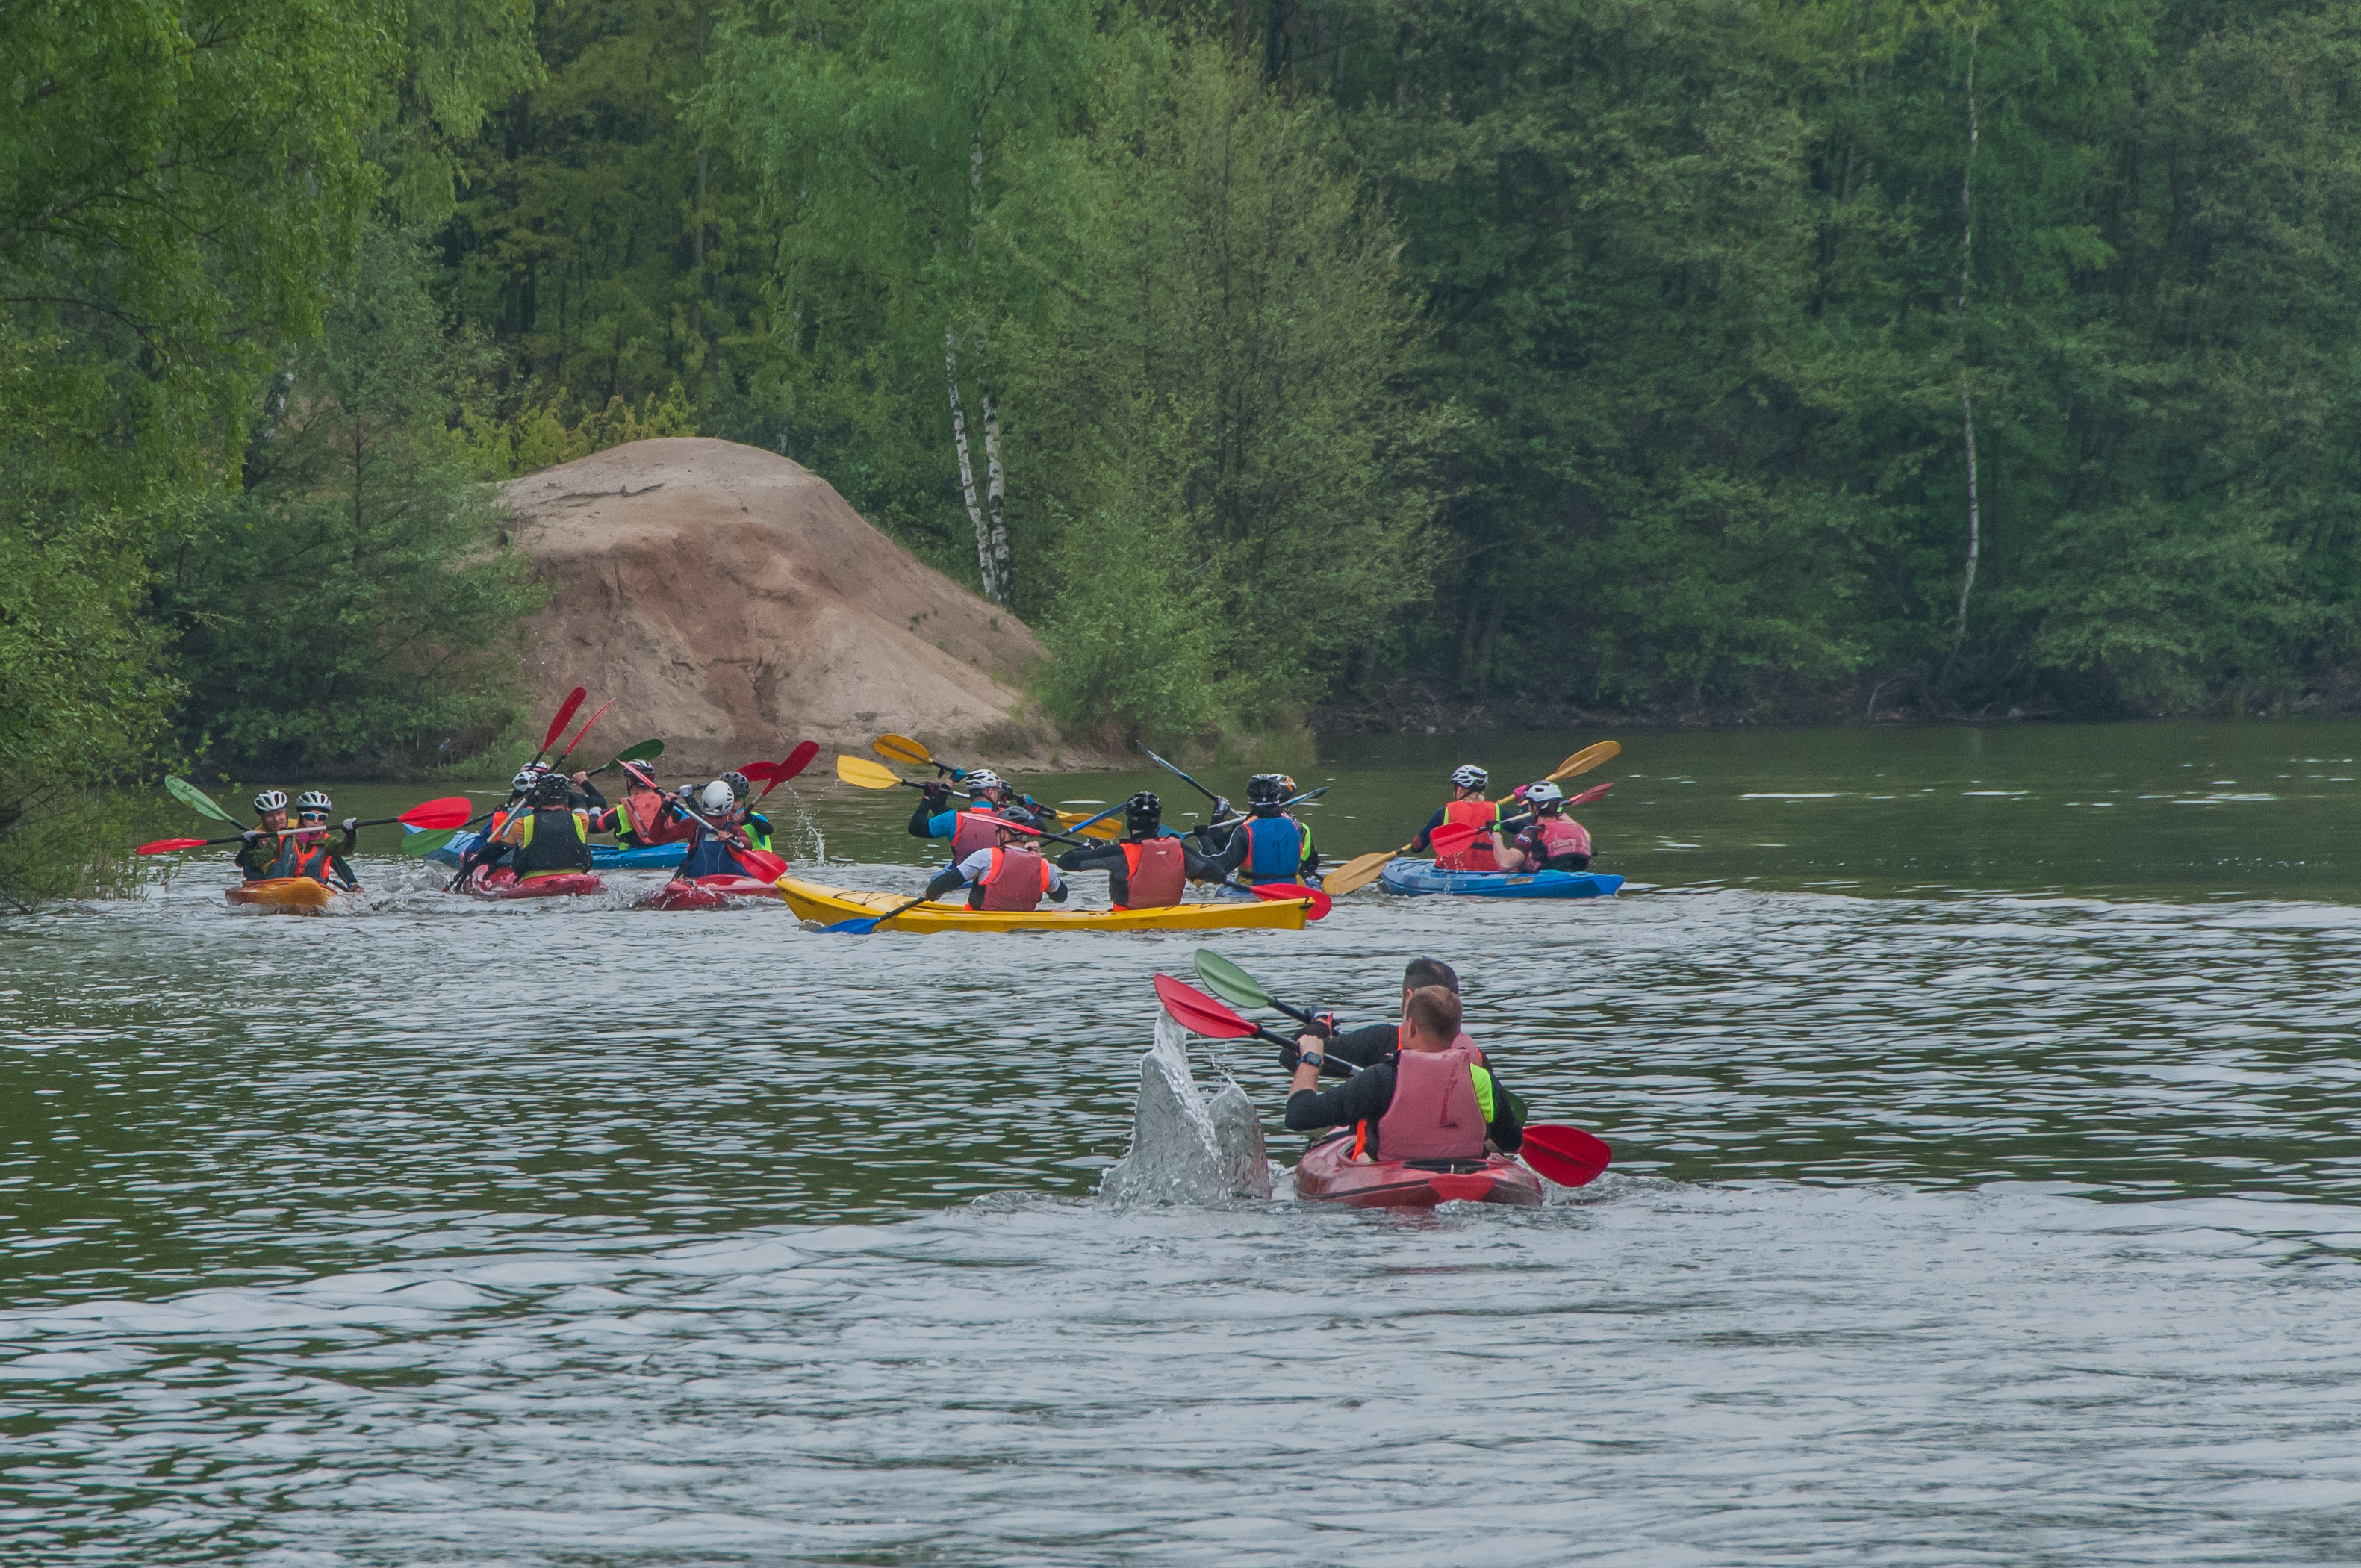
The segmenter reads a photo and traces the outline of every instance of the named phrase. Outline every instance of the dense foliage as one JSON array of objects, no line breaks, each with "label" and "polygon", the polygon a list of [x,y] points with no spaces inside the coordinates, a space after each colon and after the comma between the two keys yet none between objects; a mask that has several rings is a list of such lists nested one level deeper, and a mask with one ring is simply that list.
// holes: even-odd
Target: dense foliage
[{"label": "dense foliage", "polygon": [[475,482],[653,432],[753,441],[807,462],[895,536],[1041,626],[1059,655],[1043,693],[1077,728],[1176,733],[1278,725],[1414,680],[1442,697],[1653,714],[2236,710],[2338,699],[2361,661],[2355,378],[2361,371],[2361,0],[138,0],[96,8],[27,0],[0,36],[0,804],[33,817],[151,760],[168,728],[220,760],[366,767],[498,721],[507,629],[528,599]]}]

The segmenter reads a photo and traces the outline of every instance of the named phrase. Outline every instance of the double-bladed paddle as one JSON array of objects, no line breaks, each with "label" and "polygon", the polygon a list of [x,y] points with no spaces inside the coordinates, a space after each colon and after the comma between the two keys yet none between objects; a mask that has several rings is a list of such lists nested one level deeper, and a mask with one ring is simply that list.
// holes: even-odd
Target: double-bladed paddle
[{"label": "double-bladed paddle", "polygon": [[203,792],[186,781],[168,774],[163,781],[166,791],[185,805],[202,815],[227,824],[244,828],[245,825],[241,819],[230,814]]},{"label": "double-bladed paddle", "polygon": [[585,688],[578,686],[572,690],[562,704],[545,734],[544,740],[532,762],[538,764],[586,699],[587,692]]},{"label": "double-bladed paddle", "polygon": [[777,785],[802,773],[818,754],[819,748],[816,742],[807,740],[797,743],[780,762],[756,764],[765,770],[758,776],[751,767],[745,771],[750,780],[764,783],[765,787],[756,798],[757,803],[767,796]]},{"label": "double-bladed paddle", "polygon": [[930,894],[923,894],[884,915],[873,917],[857,917],[829,924],[823,927],[824,932],[860,935],[869,934],[882,925],[929,900]]},{"label": "double-bladed paddle", "polygon": [[924,744],[909,737],[887,733],[872,741],[872,750],[879,756],[911,766],[933,766],[940,772],[957,777],[965,770],[937,761]]},{"label": "double-bladed paddle", "polygon": [[[1560,1124],[1524,1125],[1523,1145],[1520,1151],[1527,1165],[1548,1179],[1562,1186],[1580,1187],[1597,1179],[1611,1161],[1611,1149],[1600,1139],[1577,1128]],[[1190,1031],[1215,1038],[1259,1038],[1284,1046],[1296,1043],[1246,1020],[1218,1001],[1167,975],[1157,974],[1153,984],[1167,1013]],[[1323,1065],[1331,1060],[1359,1072],[1357,1066],[1323,1054]]]},{"label": "double-bladed paddle", "polygon": [[[419,828],[456,828],[465,825],[472,811],[472,805],[462,795],[428,800],[397,817],[365,820],[356,824],[357,828],[399,823]],[[246,837],[242,834],[216,839],[169,839],[140,845],[134,851],[141,856],[239,842]],[[326,833],[334,825],[309,828],[292,828],[278,831],[273,837],[291,838]]]},{"label": "double-bladed paddle", "polygon": [[1620,755],[1622,749],[1618,741],[1605,740],[1583,749],[1566,758],[1554,772],[1546,776],[1546,782],[1554,783],[1588,771]]},{"label": "double-bladed paddle", "polygon": [[1135,740],[1135,747],[1157,764],[1192,785],[1211,802],[1218,806],[1226,804],[1221,796],[1183,770],[1147,747],[1145,743]]},{"label": "double-bladed paddle", "polygon": [[[881,790],[900,786],[925,789],[928,784],[904,778],[880,764],[849,754],[840,754],[836,761],[837,776],[842,781],[865,789]],[[1093,837],[1110,839],[1121,837],[1122,828],[1106,825],[1115,813],[1112,809],[1084,819],[1080,813],[1055,812],[1062,826],[1074,826],[1078,819],[1082,826],[1074,828],[1079,832],[1085,827],[1094,830]]]}]

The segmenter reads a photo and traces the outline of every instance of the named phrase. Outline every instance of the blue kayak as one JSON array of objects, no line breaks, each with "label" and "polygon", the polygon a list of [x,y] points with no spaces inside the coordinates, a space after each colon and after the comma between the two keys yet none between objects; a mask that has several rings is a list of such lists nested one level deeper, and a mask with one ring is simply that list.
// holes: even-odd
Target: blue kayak
[{"label": "blue kayak", "polygon": [[[642,848],[625,848],[612,845],[592,844],[593,870],[623,869],[675,869],[682,863],[686,846],[679,843]],[[480,835],[471,830],[456,833],[446,845],[423,857],[427,861],[454,867],[459,865],[464,855],[477,845]],[[405,828],[405,834],[418,830]]]},{"label": "blue kayak", "polygon": [[1429,861],[1402,858],[1390,861],[1379,876],[1388,892],[1406,895],[1438,894],[1515,899],[1569,899],[1613,895],[1626,880],[1620,875],[1553,871],[1526,873],[1437,870]]}]

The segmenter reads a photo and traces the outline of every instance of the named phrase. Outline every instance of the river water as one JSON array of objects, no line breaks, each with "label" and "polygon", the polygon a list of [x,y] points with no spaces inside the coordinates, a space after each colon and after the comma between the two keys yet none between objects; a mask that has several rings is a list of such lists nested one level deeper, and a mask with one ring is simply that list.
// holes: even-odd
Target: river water
[{"label": "river water", "polygon": [[[1354,895],[1307,931],[1212,938],[1279,995],[1379,1017],[1411,955],[1459,966],[1475,1029],[1539,1117],[1592,1127],[1618,1150],[1609,1176],[1536,1212],[1455,1205],[1419,1218],[1295,1204],[1269,1051],[1156,1036],[1151,974],[1189,971],[1191,935],[826,938],[772,906],[666,916],[630,908],[649,873],[599,900],[481,906],[446,895],[371,834],[362,910],[316,920],[227,911],[225,862],[194,856],[150,895],[7,920],[0,991],[0,1561],[144,1564],[1265,1563],[2299,1563],[2361,1557],[2360,1069],[2348,1041],[2361,981],[2360,725],[2260,724],[1626,736],[1612,795],[1584,812],[1622,897],[1554,906]],[[1535,777],[1594,735],[1346,741],[1298,778],[1337,781],[1313,820],[1332,857],[1408,838],[1456,761]],[[933,862],[884,797],[816,780],[774,796],[785,844],[818,881],[916,890]],[[1268,1137],[1279,1197],[1112,1202],[1095,1194],[1134,1136],[1151,1163],[1203,1133]],[[1045,797],[1115,800],[1148,775],[1025,780]],[[340,808],[397,809],[425,790],[340,791]]]}]

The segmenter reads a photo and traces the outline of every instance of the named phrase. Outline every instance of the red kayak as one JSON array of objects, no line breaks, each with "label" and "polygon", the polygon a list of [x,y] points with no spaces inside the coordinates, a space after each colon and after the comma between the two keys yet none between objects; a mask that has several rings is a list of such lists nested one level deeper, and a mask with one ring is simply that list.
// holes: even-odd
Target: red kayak
[{"label": "red kayak", "polygon": [[1293,1180],[1300,1199],[1340,1202],[1357,1207],[1431,1207],[1445,1201],[1471,1201],[1536,1207],[1543,1201],[1542,1179],[1512,1157],[1494,1156],[1477,1160],[1409,1162],[1352,1159],[1353,1136],[1342,1132],[1308,1147],[1297,1167]]},{"label": "red kayak", "polygon": [[593,872],[555,872],[520,881],[512,871],[503,867],[488,872],[479,866],[473,871],[462,892],[488,899],[509,899],[592,894],[603,891],[603,882]]},{"label": "red kayak", "polygon": [[775,884],[750,877],[725,873],[704,876],[691,881],[675,879],[638,900],[639,907],[666,910],[689,910],[721,906],[738,899],[753,898],[778,900],[782,895]]}]

